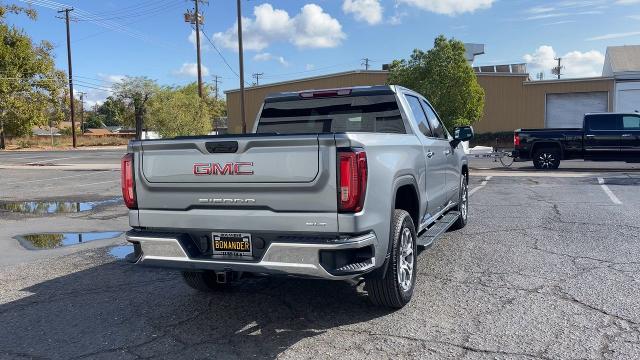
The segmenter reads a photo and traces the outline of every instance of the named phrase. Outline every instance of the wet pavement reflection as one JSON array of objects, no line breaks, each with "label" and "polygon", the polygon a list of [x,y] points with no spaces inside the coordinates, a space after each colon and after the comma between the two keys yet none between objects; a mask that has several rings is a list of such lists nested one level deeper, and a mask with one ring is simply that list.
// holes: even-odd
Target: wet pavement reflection
[{"label": "wet pavement reflection", "polygon": [[72,232],[58,233],[49,233],[29,234],[23,235],[18,237],[27,248],[42,249],[50,249],[75,245],[87,242],[98,240],[110,239],[118,237],[124,233],[122,232],[86,232],[76,233]]},{"label": "wet pavement reflection", "polygon": [[109,199],[89,202],[59,201],[36,201],[10,202],[0,203],[0,213],[4,211],[14,213],[42,215],[47,214],[76,213],[90,211],[100,206],[115,205],[123,203],[122,199],[118,197]]}]

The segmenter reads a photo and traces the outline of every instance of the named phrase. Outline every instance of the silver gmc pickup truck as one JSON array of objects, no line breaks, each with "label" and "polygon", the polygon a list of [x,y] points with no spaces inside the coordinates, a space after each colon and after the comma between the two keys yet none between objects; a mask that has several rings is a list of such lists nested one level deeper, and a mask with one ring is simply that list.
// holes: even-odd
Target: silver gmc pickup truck
[{"label": "silver gmc pickup truck", "polygon": [[364,280],[366,291],[374,304],[398,309],[410,301],[416,283],[417,247],[427,247],[449,228],[460,229],[466,225],[468,210],[468,166],[461,142],[473,138],[472,127],[459,127],[450,135],[427,100],[416,92],[397,86],[373,86],[273,94],[266,98],[251,134],[189,137],[161,140],[131,141],[122,162],[122,189],[132,229],[127,234],[127,240],[134,244],[135,260],[140,264],[180,270],[188,286],[204,291],[215,290],[248,275],[279,275],[336,280]]}]

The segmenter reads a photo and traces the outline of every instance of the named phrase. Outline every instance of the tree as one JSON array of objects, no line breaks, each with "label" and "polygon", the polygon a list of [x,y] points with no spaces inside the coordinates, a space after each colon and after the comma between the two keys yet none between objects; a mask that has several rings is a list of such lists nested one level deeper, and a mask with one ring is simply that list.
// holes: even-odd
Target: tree
[{"label": "tree", "polygon": [[105,126],[104,124],[105,116],[97,113],[95,112],[88,112],[86,118],[84,122],[84,127],[83,132],[87,129],[103,128]]},{"label": "tree", "polygon": [[127,76],[123,81],[116,83],[113,87],[113,91],[117,98],[125,102],[128,106],[132,108],[134,113],[136,130],[136,138],[140,139],[141,137],[144,120],[147,110],[147,104],[153,94],[157,92],[159,88],[156,82],[145,77],[131,77]]},{"label": "tree", "polygon": [[150,102],[149,109],[149,122],[153,129],[157,131],[163,137],[172,137],[186,135],[197,135],[208,134],[211,130],[212,126],[209,106],[205,100],[200,99],[197,92],[185,91],[185,88],[164,87],[155,94]]},{"label": "tree", "polygon": [[389,84],[397,84],[411,89],[420,93],[430,101],[447,127],[450,131],[456,126],[469,125],[479,120],[483,116],[484,102],[484,91],[479,85],[475,74],[465,57],[465,48],[463,43],[454,39],[446,39],[442,34],[434,40],[434,47],[426,52],[416,49],[408,60],[394,60],[390,66]]},{"label": "tree", "polygon": [[125,103],[117,97],[110,96],[97,108],[97,113],[102,116],[103,122],[105,126],[134,126],[133,112],[128,109]]},{"label": "tree", "polygon": [[[226,102],[223,100],[215,98],[214,94],[215,92],[215,87],[211,85],[205,85],[203,88],[204,100],[207,105],[209,109],[209,115],[213,118],[221,117],[226,116],[227,112],[226,106]],[[178,89],[182,92],[186,94],[198,94],[198,85],[196,81]]]},{"label": "tree", "polygon": [[44,41],[37,45],[21,30],[8,25],[4,21],[4,16],[8,13],[24,13],[31,19],[36,19],[36,13],[32,10],[13,5],[6,5],[0,4],[0,68],[2,72],[0,79],[0,148],[5,148],[5,134],[20,135],[30,134],[33,125],[44,125],[52,119],[60,120],[62,116],[59,99],[63,92],[65,81],[65,74],[55,69],[52,53],[53,47],[50,43]]}]

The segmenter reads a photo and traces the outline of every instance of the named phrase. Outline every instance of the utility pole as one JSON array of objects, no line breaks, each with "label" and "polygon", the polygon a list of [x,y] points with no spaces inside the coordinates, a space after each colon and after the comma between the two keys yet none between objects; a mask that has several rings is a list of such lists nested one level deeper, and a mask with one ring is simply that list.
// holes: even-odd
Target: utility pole
[{"label": "utility pole", "polygon": [[563,68],[561,65],[562,58],[559,57],[554,59],[555,61],[556,59],[558,63],[557,67],[553,68],[552,71],[553,74],[557,75],[557,79],[560,79],[561,77],[561,71]]},{"label": "utility pole", "polygon": [[80,96],[81,106],[81,119],[80,117],[81,125],[80,129],[81,131],[81,137],[84,133],[84,95],[87,93],[83,92],[79,92]]},{"label": "utility pole", "polygon": [[257,86],[259,85],[259,80],[261,76],[264,76],[264,73],[253,73],[252,76],[253,77],[255,78],[255,82],[254,85]]},{"label": "utility pole", "polygon": [[185,13],[185,21],[195,25],[196,37],[197,59],[197,66],[198,88],[198,93],[200,98],[203,98],[204,94],[203,89],[202,73],[201,66],[201,56],[200,33],[200,25],[203,24],[204,19],[199,10],[199,4],[201,1],[204,2],[207,0],[193,0],[195,5],[195,10],[193,15],[189,12]]},{"label": "utility pole", "polygon": [[219,99],[219,84],[223,81],[221,81],[219,76],[217,75],[213,75],[214,79],[215,89],[215,98],[218,99]]},{"label": "utility pole", "polygon": [[67,46],[68,64],[69,82],[70,112],[72,128],[72,142],[73,148],[77,148],[76,139],[75,119],[74,106],[73,77],[72,70],[71,42],[70,41],[70,21],[69,12],[73,11],[73,8],[66,8],[57,12],[60,13],[65,12],[66,30]]},{"label": "utility pole", "polygon": [[369,70],[370,65],[369,62],[370,64],[370,59],[368,58],[363,58],[361,64],[362,65],[365,67],[365,70]]},{"label": "utility pole", "polygon": [[245,103],[244,75],[243,47],[242,36],[242,19],[241,0],[237,0],[237,12],[238,34],[239,56],[240,87],[241,97],[241,109],[242,129],[242,133],[245,134],[247,129],[246,128]]}]

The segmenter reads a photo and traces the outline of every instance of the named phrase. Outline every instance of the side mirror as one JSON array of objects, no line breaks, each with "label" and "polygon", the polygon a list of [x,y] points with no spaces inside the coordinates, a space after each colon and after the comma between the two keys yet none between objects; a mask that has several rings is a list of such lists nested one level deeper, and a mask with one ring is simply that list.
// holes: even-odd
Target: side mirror
[{"label": "side mirror", "polygon": [[469,126],[464,126],[462,127],[456,127],[454,130],[454,134],[453,139],[451,142],[452,147],[457,147],[458,144],[462,142],[471,140],[474,136],[474,132],[473,127]]}]

